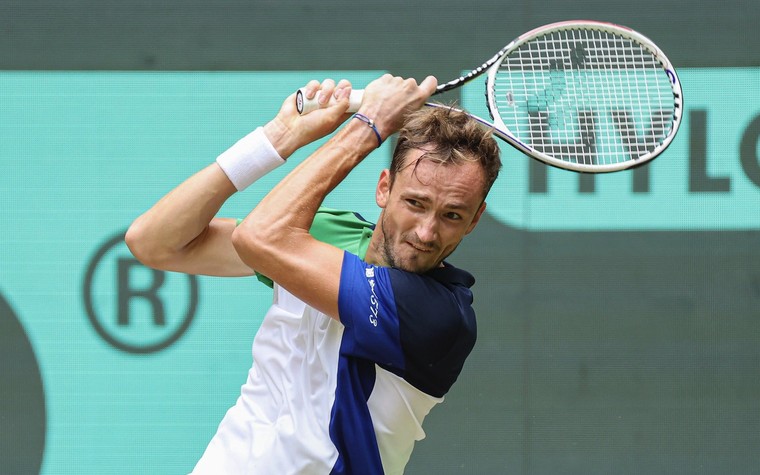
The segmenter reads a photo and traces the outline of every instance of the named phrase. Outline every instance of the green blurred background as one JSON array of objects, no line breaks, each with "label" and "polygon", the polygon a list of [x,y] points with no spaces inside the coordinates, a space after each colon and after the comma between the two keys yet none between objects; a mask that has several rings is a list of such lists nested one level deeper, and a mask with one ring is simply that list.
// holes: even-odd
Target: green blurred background
[{"label": "green blurred background", "polygon": [[[650,165],[632,172],[593,177],[548,169],[504,147],[505,168],[489,199],[488,213],[451,259],[474,273],[480,340],[455,388],[426,421],[427,438],[416,446],[407,474],[760,474],[760,177],[757,140],[760,133],[760,4],[751,2],[601,1],[434,2],[296,1],[68,1],[0,1],[0,462],[0,474],[179,474],[191,471],[227,408],[234,403],[250,363],[250,343],[272,295],[253,279],[222,279],[153,272],[134,262],[120,239],[130,222],[163,194],[276,112],[283,98],[310,78],[348,77],[359,87],[385,71],[421,79],[430,73],[445,81],[478,65],[518,34],[548,22],[577,18],[611,21],[633,27],[655,40],[679,70],[686,100],[682,129],[669,150]],[[329,205],[357,209],[371,219],[377,216],[372,194],[377,177],[390,158],[391,144],[385,144],[329,198]],[[288,164],[226,205],[222,214],[242,217],[292,165]],[[445,97],[484,115],[480,80]]]}]

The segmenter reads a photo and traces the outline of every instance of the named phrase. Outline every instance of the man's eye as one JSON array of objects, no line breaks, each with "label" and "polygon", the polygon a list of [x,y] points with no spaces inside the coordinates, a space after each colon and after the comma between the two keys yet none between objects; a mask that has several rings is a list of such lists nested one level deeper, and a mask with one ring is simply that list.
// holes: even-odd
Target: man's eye
[{"label": "man's eye", "polygon": [[445,215],[448,219],[457,220],[463,219],[462,218],[460,214],[453,212],[450,212]]},{"label": "man's eye", "polygon": [[406,201],[410,206],[415,207],[421,207],[421,203],[416,200],[412,199],[407,199]]}]

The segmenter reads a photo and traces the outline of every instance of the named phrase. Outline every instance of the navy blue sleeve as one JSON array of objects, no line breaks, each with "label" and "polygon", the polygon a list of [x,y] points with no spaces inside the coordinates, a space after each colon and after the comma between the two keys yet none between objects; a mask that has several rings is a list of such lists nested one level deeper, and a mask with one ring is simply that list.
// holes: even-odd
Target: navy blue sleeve
[{"label": "navy blue sleeve", "polygon": [[371,360],[389,369],[400,376],[406,366],[399,334],[399,323],[390,277],[387,268],[366,264],[355,255],[345,251],[342,267],[338,303],[340,320],[345,328],[340,352],[353,356]]},{"label": "navy blue sleeve", "polygon": [[475,315],[471,307],[472,295],[468,286],[449,281],[446,274],[452,272],[444,269],[433,272],[435,278],[394,269],[369,265],[350,253],[345,253],[339,297],[339,315],[345,326],[344,345],[348,353],[354,356],[371,359],[383,367],[401,376],[414,386],[428,394],[439,397],[444,395],[454,383],[475,343],[476,333]]},{"label": "navy blue sleeve", "polygon": [[[407,360],[405,379],[418,388],[429,394],[440,397],[450,389],[463,369],[464,363],[475,345],[477,331],[475,316],[472,306],[472,292],[465,286],[448,282],[442,282],[427,275],[422,275],[391,269],[394,292],[400,324],[400,337]],[[439,274],[448,272],[442,270],[434,272]]]}]

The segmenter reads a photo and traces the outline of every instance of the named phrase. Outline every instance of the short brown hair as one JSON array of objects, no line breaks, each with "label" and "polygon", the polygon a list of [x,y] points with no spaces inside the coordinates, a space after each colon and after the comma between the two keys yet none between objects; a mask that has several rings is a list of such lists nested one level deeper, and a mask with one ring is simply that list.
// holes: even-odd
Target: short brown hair
[{"label": "short brown hair", "polygon": [[477,161],[481,166],[485,176],[484,198],[486,197],[501,168],[500,151],[490,129],[484,126],[464,112],[450,106],[431,107],[427,106],[409,115],[400,131],[390,166],[390,179],[392,184],[396,173],[408,164],[404,163],[408,151],[414,149],[428,151],[417,160],[430,159],[445,164],[457,164],[467,161]]}]

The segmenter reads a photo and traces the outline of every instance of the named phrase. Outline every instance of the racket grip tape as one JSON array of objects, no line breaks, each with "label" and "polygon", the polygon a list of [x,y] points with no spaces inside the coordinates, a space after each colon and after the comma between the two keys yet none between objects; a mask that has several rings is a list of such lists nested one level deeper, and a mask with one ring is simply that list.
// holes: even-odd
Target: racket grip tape
[{"label": "racket grip tape", "polygon": [[[302,89],[299,89],[296,94],[296,107],[299,114],[304,115],[320,108],[318,101],[319,93],[311,100],[307,99]],[[358,111],[363,99],[363,90],[359,90],[353,89],[349,96],[349,107],[347,111],[349,113],[353,113]],[[331,98],[327,105],[331,105],[335,103],[334,97]]]}]

